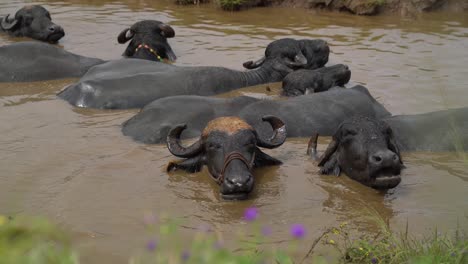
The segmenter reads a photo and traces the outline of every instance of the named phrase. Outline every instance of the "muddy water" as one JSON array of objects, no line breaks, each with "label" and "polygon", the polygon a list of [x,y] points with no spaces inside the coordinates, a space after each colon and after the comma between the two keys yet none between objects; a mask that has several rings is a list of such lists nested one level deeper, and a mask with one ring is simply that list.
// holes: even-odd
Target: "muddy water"
[{"label": "muddy water", "polygon": [[[138,144],[120,134],[120,124],[135,114],[137,110],[105,111],[75,108],[55,98],[55,93],[74,80],[55,81],[0,85],[0,214],[43,214],[64,226],[71,232],[85,263],[125,263],[128,256],[141,249],[148,238],[142,220],[145,211],[185,218],[187,226],[197,227],[206,223],[214,225],[227,241],[242,225],[242,212],[246,207],[255,206],[261,209],[261,222],[273,227],[274,239],[288,238],[288,226],[293,223],[304,223],[309,231],[309,243],[325,228],[348,220],[359,229],[372,227],[364,216],[374,210],[396,229],[404,228],[407,221],[411,230],[422,235],[436,226],[443,231],[453,230],[457,225],[468,229],[468,160],[464,156],[451,153],[411,153],[403,155],[406,165],[401,186],[386,193],[380,193],[343,177],[318,176],[313,162],[304,156],[307,139],[290,139],[281,148],[267,152],[284,161],[284,166],[262,169],[255,173],[257,184],[251,200],[241,202],[226,202],[219,199],[217,188],[204,171],[193,175],[178,173],[168,176],[163,169],[171,158],[164,146]],[[125,48],[116,42],[117,34],[136,20],[155,19],[167,22],[174,26],[177,36],[169,41],[178,56],[178,65],[221,65],[238,69],[243,61],[259,58],[269,41],[283,37],[304,38],[324,38],[332,46],[331,63],[347,63],[352,71],[352,82],[366,84],[374,96],[395,114],[411,114],[467,105],[468,19],[462,14],[431,14],[413,18],[387,17],[366,18],[334,13],[319,13],[293,9],[277,8],[254,9],[239,13],[220,12],[211,6],[189,7],[174,6],[168,1],[125,0],[112,3],[108,1],[75,0],[71,1],[34,1],[47,6],[56,22],[64,27],[67,35],[60,43],[65,49],[79,54],[117,60]],[[13,12],[28,1],[0,2],[1,13]],[[265,92],[265,86],[251,89],[243,89],[241,93],[258,95]],[[0,35],[0,45],[24,40]],[[308,242],[299,247],[299,256],[307,251]],[[319,147],[324,149],[328,140],[324,138]]]}]

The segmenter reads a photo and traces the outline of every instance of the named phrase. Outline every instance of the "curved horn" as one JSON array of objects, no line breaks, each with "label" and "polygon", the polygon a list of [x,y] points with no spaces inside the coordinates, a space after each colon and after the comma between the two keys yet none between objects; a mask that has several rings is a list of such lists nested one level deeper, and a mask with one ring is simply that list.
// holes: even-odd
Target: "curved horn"
[{"label": "curved horn", "polygon": [[125,43],[132,38],[133,38],[134,34],[134,31],[129,28],[126,28],[119,34],[117,39],[118,41],[118,43],[123,44]]},{"label": "curved horn", "polygon": [[338,146],[338,142],[333,138],[332,142],[329,144],[326,150],[322,156],[319,161],[318,166],[322,166],[328,161],[331,156],[336,150]]},{"label": "curved horn", "polygon": [[260,67],[265,61],[266,57],[264,55],[262,58],[254,62],[252,61],[248,61],[244,63],[243,62],[243,67],[247,69],[254,69]]},{"label": "curved horn", "polygon": [[287,66],[290,67],[301,67],[306,65],[307,63],[307,59],[301,52],[295,55],[297,56],[294,57],[294,61],[286,57],[285,60]]},{"label": "curved horn", "polygon": [[270,138],[265,140],[259,137],[257,137],[257,145],[261,147],[268,148],[270,149],[278,147],[283,144],[286,139],[287,134],[286,131],[285,125],[281,119],[277,117],[269,115],[267,115],[261,118],[263,119],[261,120],[269,122],[273,129],[273,136]]},{"label": "curved horn", "polygon": [[19,21],[16,19],[12,19],[14,20],[10,22],[8,21],[9,17],[9,13],[7,16],[2,19],[0,26],[5,30],[9,30],[15,27]]},{"label": "curved horn", "polygon": [[180,140],[180,136],[183,130],[185,130],[187,126],[186,124],[180,124],[170,130],[167,137],[167,147],[170,152],[174,155],[183,158],[187,158],[192,157],[196,155],[201,152],[202,148],[201,140],[199,140],[188,147],[183,147],[181,144]]},{"label": "curved horn", "polygon": [[175,36],[175,32],[173,28],[166,24],[162,23],[158,26],[161,31],[161,35],[164,37],[169,38],[171,38]]}]

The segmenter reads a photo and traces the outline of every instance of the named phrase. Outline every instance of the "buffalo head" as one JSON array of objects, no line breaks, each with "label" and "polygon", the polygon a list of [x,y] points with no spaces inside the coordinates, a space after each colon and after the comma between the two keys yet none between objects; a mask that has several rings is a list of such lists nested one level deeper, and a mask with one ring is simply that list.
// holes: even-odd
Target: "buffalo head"
[{"label": "buffalo head", "polygon": [[[398,148],[391,128],[385,122],[365,117],[355,117],[350,120],[342,123],[333,137],[332,141],[319,161],[318,165],[322,167],[320,172],[323,174],[333,174],[338,175],[342,171],[351,178],[373,188],[380,189],[387,189],[396,187],[401,182],[400,172],[403,166],[401,159],[400,152]],[[316,136],[312,141],[311,147],[313,155],[316,156]]]},{"label": "buffalo head", "polygon": [[26,6],[17,11],[14,18],[10,18],[10,14],[2,19],[0,25],[1,29],[15,36],[21,37],[22,36],[48,42],[55,43],[65,35],[64,31],[62,27],[53,23],[49,12],[43,7],[39,5],[29,5],[31,6]]},{"label": "buffalo head", "polygon": [[172,27],[162,22],[154,20],[144,20],[134,24],[129,28],[124,29],[118,36],[118,43],[123,44],[130,40],[131,40],[122,56],[157,61],[161,61],[164,59],[171,61],[176,61],[176,57],[166,38],[171,38],[175,36],[175,33]]},{"label": "buffalo head", "polygon": [[256,167],[281,164],[279,160],[273,158],[261,151],[258,147],[271,148],[276,148],[283,144],[286,138],[286,132],[284,123],[278,117],[268,116],[264,116],[263,120],[269,122],[273,128],[274,132],[273,137],[266,139],[260,138],[252,127],[243,120],[237,117],[223,117],[217,118],[209,122],[203,131],[200,139],[189,147],[183,147],[180,143],[180,135],[187,125],[181,125],[177,126],[170,131],[167,138],[167,147],[173,155],[187,159],[179,163],[169,163],[167,170],[170,171],[178,169],[182,169],[191,172],[199,171],[205,164],[211,176],[221,187],[221,194],[224,199],[246,199],[248,195],[252,190],[254,185],[254,179],[252,175],[252,169]]},{"label": "buffalo head", "polygon": [[317,47],[317,52],[312,54],[306,53],[308,50],[304,48],[303,42],[293,39],[285,38],[274,41],[268,45],[265,51],[265,56],[256,61],[248,61],[243,64],[244,67],[248,69],[253,69],[258,68],[261,66],[272,67],[278,76],[276,79],[281,80],[288,74],[298,69],[306,68],[309,63],[316,64],[322,66],[327,62],[322,59],[323,55],[317,56],[318,60],[315,59],[316,53],[326,53],[326,57],[328,58],[328,47],[324,41],[320,40],[315,40],[318,42],[325,43],[325,46],[319,45]]},{"label": "buffalo head", "polygon": [[342,86],[350,81],[351,73],[347,65],[338,64],[328,67],[324,67],[314,70],[301,69],[289,74],[283,79],[282,86],[282,94],[286,96],[296,96],[318,92],[323,92],[335,86]]},{"label": "buffalo head", "polygon": [[323,67],[328,61],[329,57],[330,49],[326,41],[319,39],[315,39],[311,40],[307,39],[299,40],[300,46],[303,53],[307,59],[307,65],[303,68],[312,70]]}]

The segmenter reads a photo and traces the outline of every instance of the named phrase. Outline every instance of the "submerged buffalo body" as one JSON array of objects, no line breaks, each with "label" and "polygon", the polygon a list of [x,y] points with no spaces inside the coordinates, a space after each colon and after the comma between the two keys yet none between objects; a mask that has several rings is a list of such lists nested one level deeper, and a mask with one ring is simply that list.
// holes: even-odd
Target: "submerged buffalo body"
[{"label": "submerged buffalo body", "polygon": [[29,5],[31,6],[26,6],[17,11],[14,17],[7,15],[6,17],[0,18],[0,29],[16,37],[28,37],[39,40],[54,43],[61,39],[65,34],[62,27],[52,22],[50,14],[45,8],[39,5]]},{"label": "submerged buffalo body", "polygon": [[[468,108],[460,108],[415,115],[406,115],[394,116],[378,120],[374,118],[356,116],[344,121],[333,135],[333,139],[317,165],[321,167],[321,173],[339,175],[342,171],[351,178],[371,187],[379,189],[387,189],[396,187],[401,181],[400,171],[403,167],[400,151],[468,151]],[[316,157],[316,134],[311,141],[310,152]]]},{"label": "submerged buffalo body", "polygon": [[364,115],[379,118],[387,117],[391,114],[372,97],[366,88],[362,86],[357,86],[347,89],[340,88],[332,89],[326,92],[295,97],[288,100],[263,100],[247,97],[241,97],[225,99],[221,98],[209,98],[197,96],[175,96],[157,100],[148,105],[139,113],[123,124],[122,132],[136,140],[148,143],[163,143],[170,128],[181,123],[186,123],[188,127],[188,132],[181,135],[185,137],[192,137],[199,136],[209,120],[225,115],[233,115],[241,117],[249,123],[262,137],[266,137],[272,133],[271,127],[260,122],[262,115],[273,115],[279,117],[286,125],[289,137],[303,137],[310,136],[311,131],[315,130],[322,135],[332,135],[341,123],[354,115]]},{"label": "submerged buffalo body", "polygon": [[[305,66],[308,62],[301,50],[301,46],[297,40],[289,39],[282,39],[270,43],[266,49],[264,58],[256,62],[247,63],[255,70],[245,71],[240,71],[219,67],[183,67],[140,60],[113,61],[94,67],[77,83],[66,88],[59,96],[75,106],[84,107],[116,109],[131,108],[140,108],[154,100],[172,95],[213,95],[233,90],[238,88],[265,83],[281,81],[286,75],[294,70]],[[328,48],[322,48],[324,52],[328,52]]]},{"label": "submerged buffalo body", "polygon": [[82,76],[92,66],[103,63],[103,61],[99,59],[80,56],[66,51],[55,46],[39,42],[22,42],[0,47],[0,82],[19,82],[36,81],[65,78]]},{"label": "submerged buffalo body", "polygon": [[232,116],[220,117],[210,121],[203,130],[201,137],[189,147],[183,147],[180,143],[180,135],[187,125],[178,125],[171,129],[167,138],[167,144],[168,148],[173,155],[186,159],[181,162],[170,162],[166,170],[171,171],[180,169],[191,172],[200,171],[202,167],[206,165],[211,176],[221,187],[221,193],[223,198],[233,200],[246,199],[248,195],[252,190],[254,185],[254,179],[252,172],[254,168],[282,164],[279,160],[273,158],[261,151],[259,147],[272,149],[278,147],[283,144],[286,138],[286,132],[284,124],[281,120],[273,116],[266,116],[261,119],[267,121],[273,130],[273,136],[266,138],[259,137],[254,129],[242,119]]}]

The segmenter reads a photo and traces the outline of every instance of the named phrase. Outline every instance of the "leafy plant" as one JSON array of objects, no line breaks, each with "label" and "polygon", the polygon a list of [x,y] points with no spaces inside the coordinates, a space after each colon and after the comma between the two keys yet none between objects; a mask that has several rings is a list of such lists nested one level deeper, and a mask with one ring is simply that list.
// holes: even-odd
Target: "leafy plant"
[{"label": "leafy plant", "polygon": [[44,219],[40,218],[27,218],[21,217],[13,219],[0,215],[0,264],[78,264],[78,259],[77,254],[71,250],[67,237],[61,231]]},{"label": "leafy plant", "polygon": [[231,11],[238,10],[242,7],[242,5],[246,3],[246,2],[250,0],[218,0],[220,5],[222,9]]},{"label": "leafy plant", "polygon": [[416,239],[408,234],[408,226],[404,233],[392,233],[388,225],[383,220],[377,219],[380,230],[378,234],[374,236],[367,234],[363,235],[356,239],[352,239],[350,232],[346,227],[346,222],[337,227],[331,228],[325,236],[325,243],[334,247],[340,252],[344,263],[401,264],[407,263],[424,264],[464,264],[468,263],[468,241],[465,234],[462,235],[457,229],[453,237],[439,235],[436,229],[431,236],[420,239]]},{"label": "leafy plant", "polygon": [[[257,225],[256,221],[258,213],[256,208],[249,208],[245,211],[244,220],[249,223],[249,229],[256,231],[242,236],[235,243],[239,248],[230,249],[224,246],[224,242],[221,237],[207,226],[199,228],[188,242],[184,244],[178,237],[178,230],[181,225],[177,220],[173,220],[161,219],[159,226],[155,220],[147,224],[148,230],[153,233],[154,239],[149,240],[146,247],[146,250],[131,260],[131,264],[156,263],[191,263],[195,264],[202,263],[230,263],[237,264],[268,263],[291,264],[294,262],[287,252],[278,249],[264,250],[257,247],[267,241],[271,231],[268,227],[261,227]],[[291,229],[292,242],[306,237],[306,230],[304,226],[300,225],[293,225]],[[244,239],[249,236],[249,240]]]}]

